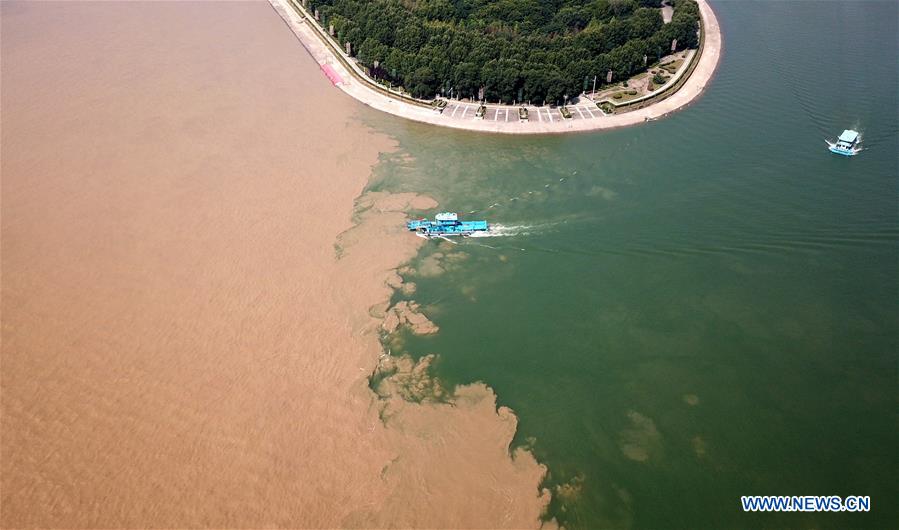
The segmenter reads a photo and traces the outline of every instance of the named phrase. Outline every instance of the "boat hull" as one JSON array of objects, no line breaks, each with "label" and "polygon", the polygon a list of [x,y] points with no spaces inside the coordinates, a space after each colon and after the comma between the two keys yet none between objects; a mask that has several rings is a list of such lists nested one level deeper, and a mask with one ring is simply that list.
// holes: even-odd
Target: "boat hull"
[{"label": "boat hull", "polygon": [[854,149],[850,150],[842,149],[835,146],[829,146],[828,148],[832,153],[847,157],[854,156],[859,152]]},{"label": "boat hull", "polygon": [[413,231],[422,236],[431,237],[469,236],[476,232],[488,231],[489,227],[487,221],[440,221],[416,220],[407,222],[407,229]]}]

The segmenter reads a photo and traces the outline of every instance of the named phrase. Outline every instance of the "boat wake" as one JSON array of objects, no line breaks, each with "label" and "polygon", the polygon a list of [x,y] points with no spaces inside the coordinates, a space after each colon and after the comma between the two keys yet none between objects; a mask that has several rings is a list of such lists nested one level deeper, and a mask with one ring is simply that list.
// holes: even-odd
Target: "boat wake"
[{"label": "boat wake", "polygon": [[453,240],[448,237],[441,235],[429,235],[422,233],[415,232],[415,235],[420,238],[428,240],[435,239],[440,239],[448,242],[454,244],[458,244],[458,242]]},{"label": "boat wake", "polygon": [[507,237],[517,236],[524,236],[529,235],[532,231],[534,227],[527,225],[513,225],[491,224],[487,231],[473,233],[468,237],[473,238]]}]

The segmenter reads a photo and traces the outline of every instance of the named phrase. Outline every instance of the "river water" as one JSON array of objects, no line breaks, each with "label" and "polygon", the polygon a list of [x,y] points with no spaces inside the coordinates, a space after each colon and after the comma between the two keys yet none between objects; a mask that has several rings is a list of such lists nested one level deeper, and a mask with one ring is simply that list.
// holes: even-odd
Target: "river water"
[{"label": "river water", "polygon": [[[602,133],[534,138],[481,135],[422,126],[379,114],[368,119],[397,138],[402,151],[381,159],[373,189],[425,191],[447,208],[501,226],[500,236],[428,244],[404,276],[418,285],[413,297],[442,330],[426,338],[401,334],[387,339],[394,353],[440,354],[434,373],[449,385],[484,380],[521,417],[516,444],[530,447],[550,471],[545,483],[555,493],[550,514],[570,528],[886,527],[896,523],[897,426],[897,152],[897,4],[893,2],[713,2],[722,25],[726,51],[707,93],[691,107],[655,124]],[[866,514],[744,514],[740,495],[832,495],[871,495],[872,511]],[[861,130],[866,150],[851,160],[828,153],[824,141],[846,128]]]}]

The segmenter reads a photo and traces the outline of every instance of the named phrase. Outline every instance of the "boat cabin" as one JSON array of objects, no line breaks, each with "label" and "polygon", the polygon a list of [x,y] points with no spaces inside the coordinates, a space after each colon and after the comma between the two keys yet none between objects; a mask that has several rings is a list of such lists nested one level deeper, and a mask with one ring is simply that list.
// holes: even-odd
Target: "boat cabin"
[{"label": "boat cabin", "polygon": [[439,213],[435,215],[435,220],[439,222],[458,222],[458,215],[455,213],[443,212],[445,213]]},{"label": "boat cabin", "polygon": [[850,130],[844,130],[838,139],[837,146],[839,147],[848,149],[854,146],[858,139],[859,135],[858,131]]}]

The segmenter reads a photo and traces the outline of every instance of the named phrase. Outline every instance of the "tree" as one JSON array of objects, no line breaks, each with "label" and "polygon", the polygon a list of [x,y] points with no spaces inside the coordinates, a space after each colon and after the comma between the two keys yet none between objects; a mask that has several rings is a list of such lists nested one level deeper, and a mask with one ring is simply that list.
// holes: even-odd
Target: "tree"
[{"label": "tree", "polygon": [[510,104],[517,95],[517,90],[521,86],[519,73],[521,69],[520,63],[514,60],[501,59],[489,61],[483,68],[481,77],[486,87],[486,97],[489,99],[498,99]]},{"label": "tree", "polygon": [[523,98],[526,100],[540,103],[545,97],[551,81],[547,65],[541,64],[530,67],[522,72],[523,84]]},{"label": "tree", "polygon": [[477,64],[470,62],[464,62],[455,66],[453,77],[455,90],[455,94],[460,95],[468,95],[476,93],[481,84],[480,69]]},{"label": "tree", "polygon": [[368,37],[358,46],[356,54],[362,64],[371,65],[376,61],[383,62],[390,55],[390,48],[374,39],[375,38]]},{"label": "tree", "polygon": [[564,79],[561,73],[558,69],[553,68],[548,71],[548,85],[545,98],[548,103],[559,103],[563,98],[566,92],[564,85]]},{"label": "tree", "polygon": [[629,40],[640,39],[645,39],[650,37],[663,27],[663,22],[660,11],[656,9],[650,9],[642,8],[635,11],[630,22],[630,27]]},{"label": "tree", "polygon": [[406,80],[405,86],[415,97],[426,97],[434,94],[438,84],[432,71],[429,67],[419,67]]},{"label": "tree", "polygon": [[600,74],[595,69],[595,62],[590,60],[583,59],[575,61],[572,61],[565,70],[565,75],[568,80],[569,95],[579,94],[583,89],[583,80],[589,77],[592,81],[593,76]]},{"label": "tree", "polygon": [[424,45],[425,41],[421,28],[416,24],[412,23],[402,27],[396,31],[395,42],[396,47],[407,52],[413,52],[417,51]]},{"label": "tree", "polygon": [[607,51],[621,46],[628,41],[630,33],[630,27],[627,21],[617,19],[613,19],[603,27],[603,31],[606,37],[607,47]]}]

